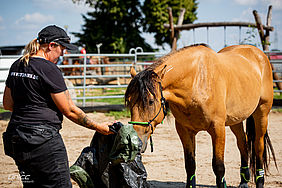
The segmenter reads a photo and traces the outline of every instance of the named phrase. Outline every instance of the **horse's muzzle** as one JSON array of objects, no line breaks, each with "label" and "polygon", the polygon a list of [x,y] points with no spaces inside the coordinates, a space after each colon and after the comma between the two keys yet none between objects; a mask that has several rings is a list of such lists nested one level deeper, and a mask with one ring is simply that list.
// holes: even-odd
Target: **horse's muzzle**
[{"label": "horse's muzzle", "polygon": [[146,139],[142,140],[141,154],[142,152],[143,154],[146,150],[148,141],[147,143],[147,140],[149,139]]}]

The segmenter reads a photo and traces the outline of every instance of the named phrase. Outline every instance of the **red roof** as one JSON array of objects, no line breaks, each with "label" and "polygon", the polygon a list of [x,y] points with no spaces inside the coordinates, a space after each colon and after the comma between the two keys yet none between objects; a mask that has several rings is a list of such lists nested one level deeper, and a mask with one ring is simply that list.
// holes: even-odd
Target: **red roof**
[{"label": "red roof", "polygon": [[282,55],[271,55],[270,58],[271,60],[276,59],[282,59]]},{"label": "red roof", "polygon": [[271,60],[278,59],[282,59],[282,53],[280,52],[271,52],[268,54]]}]

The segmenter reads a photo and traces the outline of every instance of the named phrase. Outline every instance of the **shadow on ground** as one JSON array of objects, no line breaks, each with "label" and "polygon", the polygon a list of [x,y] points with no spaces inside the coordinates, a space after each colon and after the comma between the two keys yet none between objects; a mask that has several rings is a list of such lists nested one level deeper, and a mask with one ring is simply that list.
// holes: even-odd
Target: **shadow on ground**
[{"label": "shadow on ground", "polygon": [[[187,183],[181,182],[169,182],[153,181],[146,181],[149,183],[150,187],[151,188],[185,188],[186,184]],[[196,187],[199,188],[216,188],[216,186],[206,185],[197,184]],[[237,188],[234,186],[227,186],[227,188]]]}]

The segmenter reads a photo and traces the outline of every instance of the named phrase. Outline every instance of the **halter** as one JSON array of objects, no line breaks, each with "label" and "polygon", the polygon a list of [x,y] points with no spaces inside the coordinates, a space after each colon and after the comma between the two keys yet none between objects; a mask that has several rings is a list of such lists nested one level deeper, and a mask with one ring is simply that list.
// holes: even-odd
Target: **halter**
[{"label": "halter", "polygon": [[138,125],[146,127],[149,126],[151,127],[151,132],[152,130],[150,137],[151,148],[151,152],[153,152],[153,143],[151,135],[152,135],[154,131],[153,128],[152,124],[151,123],[157,118],[163,108],[163,110],[164,118],[162,119],[164,119],[167,114],[167,111],[165,105],[166,101],[164,97],[163,98],[162,86],[160,81],[159,83],[158,81],[160,90],[161,96],[160,102],[161,100],[161,106],[158,112],[154,117],[154,118],[150,120],[147,122],[130,121],[128,122],[129,124]]}]

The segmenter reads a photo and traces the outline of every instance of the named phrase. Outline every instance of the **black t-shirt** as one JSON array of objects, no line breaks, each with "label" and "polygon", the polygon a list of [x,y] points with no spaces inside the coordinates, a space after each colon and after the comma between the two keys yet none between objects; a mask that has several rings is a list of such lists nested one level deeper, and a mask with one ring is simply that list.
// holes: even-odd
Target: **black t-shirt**
[{"label": "black t-shirt", "polygon": [[6,81],[6,86],[10,88],[12,97],[14,102],[13,111],[10,121],[10,123],[21,124],[45,124],[45,123],[61,128],[61,125],[63,117],[62,113],[58,109],[52,99],[50,93],[58,93],[67,90],[67,88],[60,70],[55,64],[49,61],[42,58],[31,57],[27,66],[25,66],[23,61],[18,60],[13,63],[10,69],[8,77]]}]

